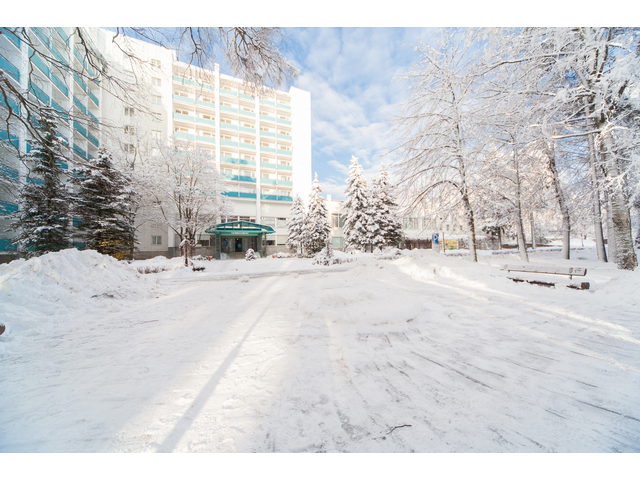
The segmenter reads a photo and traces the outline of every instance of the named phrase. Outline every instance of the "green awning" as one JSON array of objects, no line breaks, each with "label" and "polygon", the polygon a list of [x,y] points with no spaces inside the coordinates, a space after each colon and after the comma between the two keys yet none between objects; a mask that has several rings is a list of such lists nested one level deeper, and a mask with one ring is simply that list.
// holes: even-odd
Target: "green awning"
[{"label": "green awning", "polygon": [[254,223],[242,221],[236,221],[238,222],[221,223],[212,228],[205,230],[205,233],[218,235],[231,236],[254,236],[266,234],[275,234],[275,230],[271,227]]}]

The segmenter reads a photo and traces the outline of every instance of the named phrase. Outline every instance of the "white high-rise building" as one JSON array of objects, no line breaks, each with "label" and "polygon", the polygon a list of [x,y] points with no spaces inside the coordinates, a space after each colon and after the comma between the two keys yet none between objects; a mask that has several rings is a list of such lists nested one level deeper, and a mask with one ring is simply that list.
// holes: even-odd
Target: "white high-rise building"
[{"label": "white high-rise building", "polygon": [[[95,28],[85,30],[96,48],[106,59],[112,72],[135,86],[131,93],[140,107],[96,85],[84,82],[79,78],[64,78],[64,73],[48,68],[46,59],[39,59],[34,69],[40,86],[34,93],[46,104],[65,110],[73,108],[100,120],[99,124],[73,122],[60,132],[72,141],[74,154],[84,158],[95,156],[98,146],[104,145],[117,154],[142,159],[152,154],[155,145],[172,137],[191,140],[198,146],[211,151],[211,159],[225,178],[228,197],[233,200],[235,214],[221,221],[242,220],[272,227],[276,232],[266,237],[269,253],[286,244],[287,224],[294,195],[308,196],[311,184],[310,93],[294,87],[257,96],[239,79],[221,73],[217,64],[215,70],[207,70],[179,62],[175,51],[138,40],[120,37],[113,43],[113,32]],[[175,234],[163,225],[148,222],[138,227],[139,255],[174,254],[178,244]],[[60,55],[67,61],[81,61],[81,55],[75,54],[73,29],[31,29],[43,42],[47,41],[52,55]],[[29,61],[26,50],[12,42],[9,33],[3,30],[0,40],[1,67],[6,70],[5,59],[18,59],[12,64],[23,78],[29,76]],[[206,247],[210,244],[209,234],[200,237],[200,244]],[[133,63],[128,54],[134,54],[137,60]]]}]

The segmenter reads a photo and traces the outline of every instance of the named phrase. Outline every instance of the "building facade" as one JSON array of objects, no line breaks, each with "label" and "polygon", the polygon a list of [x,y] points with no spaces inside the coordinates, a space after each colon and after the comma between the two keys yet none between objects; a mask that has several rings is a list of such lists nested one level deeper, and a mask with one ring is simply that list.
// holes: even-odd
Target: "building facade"
[{"label": "building facade", "polygon": [[[172,138],[188,140],[211,153],[211,159],[225,179],[227,196],[234,202],[233,215],[220,221],[245,221],[266,225],[276,230],[265,239],[272,252],[285,246],[287,235],[286,227],[294,195],[308,196],[311,184],[310,92],[291,87],[288,91],[272,91],[259,95],[241,80],[221,73],[218,65],[209,70],[179,62],[175,51],[145,42],[125,37],[114,38],[114,33],[101,28],[81,29],[83,37],[90,39],[92,48],[104,57],[112,73],[131,87],[123,94],[62,70],[33,52],[6,28],[0,31],[0,67],[11,76],[23,91],[29,90],[43,104],[63,112],[73,111],[73,119],[60,127],[60,134],[68,140],[73,156],[77,160],[95,157],[99,146],[105,146],[125,162],[133,164],[155,154],[158,145]],[[72,28],[29,28],[29,40],[41,42],[40,48],[53,56],[82,69],[83,53]],[[142,221],[138,226],[139,256],[173,255],[179,246],[177,235],[160,222]],[[23,153],[27,152],[26,133],[17,128],[15,133],[0,131],[3,141],[17,144]],[[17,205],[8,198],[2,198],[2,212],[16,211]],[[27,175],[16,160],[15,168],[7,173],[23,178]],[[204,233],[199,239],[203,249],[210,246],[210,236]],[[0,248],[8,248],[10,238],[0,238]],[[90,65],[85,65],[88,76],[92,76]]]}]

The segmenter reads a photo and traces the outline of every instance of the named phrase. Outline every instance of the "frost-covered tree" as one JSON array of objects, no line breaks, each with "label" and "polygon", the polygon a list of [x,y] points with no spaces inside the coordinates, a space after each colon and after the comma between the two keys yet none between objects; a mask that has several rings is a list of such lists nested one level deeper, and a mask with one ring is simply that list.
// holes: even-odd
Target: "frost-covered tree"
[{"label": "frost-covered tree", "polygon": [[306,229],[306,219],[303,201],[299,195],[296,195],[291,208],[290,219],[287,225],[288,229],[287,247],[296,251],[298,255],[303,255],[303,249],[305,241]]},{"label": "frost-covered tree", "polygon": [[363,250],[368,243],[369,237],[367,226],[369,222],[367,216],[367,202],[368,192],[366,179],[356,157],[352,155],[351,162],[345,195],[345,201],[342,208],[345,217],[343,229],[343,235],[345,242],[345,249],[350,246],[358,249]]},{"label": "frost-covered tree", "polygon": [[305,244],[306,250],[309,255],[314,255],[323,249],[328,238],[330,239],[331,229],[328,218],[328,212],[325,203],[325,199],[320,196],[322,192],[316,172],[309,197],[308,212],[306,219],[306,235]]},{"label": "frost-covered tree", "polygon": [[84,234],[86,246],[101,253],[113,256],[119,259],[131,258],[135,241],[135,227],[134,223],[136,206],[138,201],[138,196],[134,190],[131,177],[115,168],[109,150],[100,147],[97,158],[88,160],[87,165],[76,170],[76,175],[73,181],[77,186],[76,216],[80,221],[78,229]]},{"label": "frost-covered tree", "polygon": [[385,243],[385,227],[384,208],[380,186],[378,180],[374,177],[372,181],[371,189],[367,193],[366,221],[367,239],[366,244],[372,253],[374,249],[382,247]]},{"label": "frost-covered tree", "polygon": [[149,208],[152,212],[150,216],[153,221],[167,224],[182,240],[186,238],[195,244],[199,233],[216,223],[217,218],[230,215],[232,211],[232,203],[223,193],[226,187],[213,159],[208,151],[198,148],[191,143],[174,141],[171,145],[160,146],[158,155],[150,157],[140,165],[136,173],[144,189]]},{"label": "frost-covered tree", "polygon": [[30,141],[31,151],[25,158],[29,171],[26,182],[19,190],[19,209],[15,215],[15,221],[12,228],[19,232],[16,239],[24,255],[28,258],[62,250],[71,247],[70,232],[71,209],[73,204],[72,196],[68,193],[63,179],[65,175],[62,168],[62,164],[68,164],[68,148],[63,143],[63,139],[58,135],[55,118],[47,112],[42,111],[36,127],[39,132],[37,139]]},{"label": "frost-covered tree", "polygon": [[398,206],[396,202],[393,190],[393,186],[389,183],[387,170],[385,165],[381,165],[380,174],[377,185],[378,189],[378,195],[381,201],[379,206],[380,211],[382,235],[384,238],[384,244],[388,246],[395,246],[399,244],[402,238],[402,225],[397,215],[397,210]]},{"label": "frost-covered tree", "polygon": [[483,114],[486,110],[486,105],[480,105],[474,95],[477,85],[479,70],[473,45],[456,29],[443,29],[434,47],[424,43],[415,48],[421,58],[409,71],[405,78],[411,85],[410,99],[405,103],[402,114],[395,119],[395,129],[400,143],[393,151],[397,156],[395,167],[406,210],[414,210],[426,204],[443,211],[461,206],[463,210],[470,236],[469,249],[472,260],[477,262],[474,211],[472,203],[474,187],[473,172],[481,158],[482,143],[480,134],[484,123]]}]

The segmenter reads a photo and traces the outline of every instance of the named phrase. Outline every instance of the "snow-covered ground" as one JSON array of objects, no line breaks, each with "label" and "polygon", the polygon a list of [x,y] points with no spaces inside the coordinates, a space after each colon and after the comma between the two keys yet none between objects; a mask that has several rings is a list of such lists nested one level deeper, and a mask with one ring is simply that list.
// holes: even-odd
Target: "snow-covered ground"
[{"label": "snow-covered ground", "polygon": [[[559,252],[532,252],[532,263],[588,267],[588,292],[513,283],[498,266],[520,262],[514,254],[481,256],[477,265],[464,258],[414,250],[390,261],[363,254],[354,262],[325,267],[297,258],[202,262],[205,272],[179,268],[180,259],[122,263],[93,252],[71,250],[0,266],[0,321],[8,328],[0,338],[0,452],[168,452],[172,451],[245,452],[618,452],[640,452],[640,274],[597,262],[592,248],[572,252],[573,260],[561,261]],[[161,265],[166,271],[141,276],[134,268]]]}]

